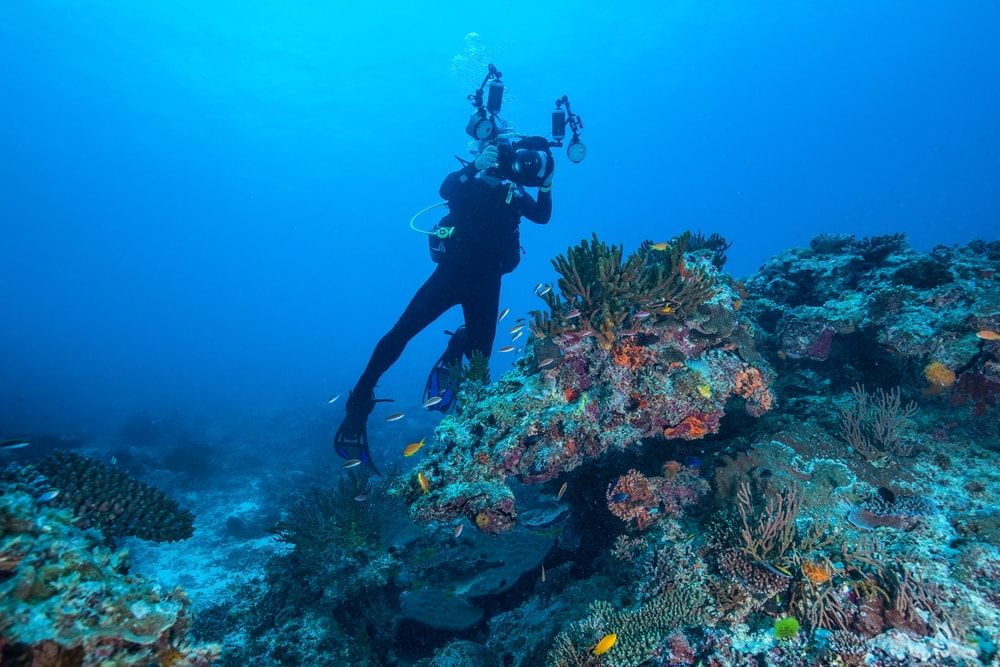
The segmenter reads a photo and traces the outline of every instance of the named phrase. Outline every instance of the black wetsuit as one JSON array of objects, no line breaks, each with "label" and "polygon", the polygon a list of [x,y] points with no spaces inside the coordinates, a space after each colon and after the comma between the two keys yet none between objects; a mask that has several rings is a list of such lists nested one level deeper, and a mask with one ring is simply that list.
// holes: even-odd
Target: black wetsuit
[{"label": "black wetsuit", "polygon": [[488,357],[495,337],[502,274],[511,272],[520,261],[519,225],[521,217],[540,224],[548,223],[551,213],[551,194],[540,192],[537,202],[520,187],[505,183],[494,185],[476,177],[476,168],[471,164],[446,176],[440,188],[440,196],[448,202],[449,213],[439,224],[456,228],[446,245],[446,249],[433,273],[418,290],[396,324],[377,344],[370,360],[352,394],[359,397],[369,397],[379,378],[398,359],[406,345],[412,338],[453,306],[462,305],[466,329],[465,346],[448,363],[456,362],[463,352],[468,358],[476,350]]}]

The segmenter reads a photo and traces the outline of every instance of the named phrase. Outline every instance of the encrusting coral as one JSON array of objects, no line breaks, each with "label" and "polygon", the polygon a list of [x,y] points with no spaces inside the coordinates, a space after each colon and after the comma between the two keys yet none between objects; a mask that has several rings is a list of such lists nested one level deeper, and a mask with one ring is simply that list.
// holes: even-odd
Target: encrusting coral
[{"label": "encrusting coral", "polygon": [[211,665],[218,655],[217,647],[189,645],[184,639],[189,619],[189,601],[181,589],[167,592],[141,577],[128,574],[127,552],[106,549],[98,532],[75,527],[70,511],[41,506],[31,495],[15,489],[0,495],[0,601],[0,662],[40,666],[89,665],[196,667]]},{"label": "encrusting coral", "polygon": [[171,542],[186,539],[193,534],[193,513],[180,508],[177,503],[161,491],[94,459],[58,450],[33,466],[46,478],[46,483],[59,492],[51,502],[55,505],[72,509],[80,528],[96,527],[109,537],[133,536],[157,542]]}]

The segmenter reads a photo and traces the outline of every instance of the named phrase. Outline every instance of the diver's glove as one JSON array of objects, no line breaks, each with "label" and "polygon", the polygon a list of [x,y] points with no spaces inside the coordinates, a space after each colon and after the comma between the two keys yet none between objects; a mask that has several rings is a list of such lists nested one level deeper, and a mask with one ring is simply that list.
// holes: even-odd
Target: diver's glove
[{"label": "diver's glove", "polygon": [[546,193],[550,192],[552,186],[554,171],[554,169],[545,180],[539,187],[539,192]]},{"label": "diver's glove", "polygon": [[498,166],[498,151],[497,147],[493,145],[485,147],[475,161],[475,166],[477,170],[482,171]]}]

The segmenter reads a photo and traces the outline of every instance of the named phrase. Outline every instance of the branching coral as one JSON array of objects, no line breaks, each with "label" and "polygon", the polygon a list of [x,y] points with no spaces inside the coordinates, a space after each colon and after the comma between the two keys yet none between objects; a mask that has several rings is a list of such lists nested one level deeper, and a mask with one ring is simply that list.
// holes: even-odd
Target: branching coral
[{"label": "branching coral", "polygon": [[57,451],[36,464],[36,468],[59,493],[52,501],[55,505],[72,509],[80,526],[98,528],[110,537],[133,536],[148,540],[169,542],[186,539],[193,534],[193,514],[180,508],[177,503],[162,492],[96,460],[67,452]]},{"label": "branching coral", "polygon": [[798,514],[801,502],[795,489],[770,498],[765,506],[759,506],[754,503],[751,493],[749,483],[743,481],[737,494],[737,507],[741,521],[739,536],[744,551],[755,560],[763,562],[780,560],[788,551],[795,540],[795,520]]},{"label": "branching coral", "polygon": [[706,251],[711,254],[711,258],[712,264],[718,268],[722,268],[727,260],[726,252],[733,244],[717,232],[705,237],[700,230],[691,235],[687,245],[687,251],[692,253],[702,251]]},{"label": "branching coral", "polygon": [[874,394],[869,394],[862,385],[857,385],[852,390],[854,400],[852,406],[840,409],[840,424],[841,436],[845,442],[869,461],[891,457],[910,456],[913,446],[903,441],[899,433],[904,421],[916,412],[916,404],[912,402],[902,406],[899,388],[887,392],[881,389]]},{"label": "branching coral", "polygon": [[624,260],[622,246],[608,245],[594,235],[591,242],[584,241],[552,260],[559,277],[560,296],[550,291],[543,297],[549,308],[549,313],[534,311],[534,330],[541,335],[553,336],[565,331],[594,331],[610,345],[616,333],[629,321],[640,317],[639,312],[649,315],[645,308],[654,308],[660,315],[692,311],[714,294],[714,280],[703,271],[687,268],[683,254],[690,234],[683,235],[659,251],[656,246],[645,246]]},{"label": "branching coral", "polygon": [[306,495],[294,503],[273,530],[279,540],[294,545],[296,558],[307,567],[313,567],[341,551],[351,551],[360,546],[376,546],[382,530],[388,520],[400,510],[400,501],[388,492],[398,476],[398,469],[391,467],[383,478],[374,478],[352,469],[338,479],[336,486],[311,488]]}]

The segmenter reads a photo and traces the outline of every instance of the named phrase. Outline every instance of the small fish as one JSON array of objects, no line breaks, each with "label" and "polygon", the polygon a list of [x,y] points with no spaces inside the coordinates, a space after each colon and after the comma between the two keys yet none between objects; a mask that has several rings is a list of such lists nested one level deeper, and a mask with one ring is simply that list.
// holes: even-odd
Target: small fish
[{"label": "small fish", "polygon": [[565,315],[566,320],[567,319],[573,319],[578,317],[581,315],[581,311],[578,309],[574,309],[570,311]]},{"label": "small fish", "polygon": [[980,330],[976,334],[979,339],[993,342],[1000,341],[1000,333],[990,330]]},{"label": "small fish", "polygon": [[541,567],[541,582],[544,583],[546,582],[546,572],[544,564],[542,564]]},{"label": "small fish", "polygon": [[629,498],[629,494],[624,492],[619,492],[614,494],[611,498],[613,502],[619,503],[627,501]]},{"label": "small fish", "polygon": [[650,316],[652,314],[648,311],[644,310],[641,310],[636,312],[633,316],[634,319],[639,320],[644,319]]},{"label": "small fish", "polygon": [[549,285],[544,285],[540,291],[536,291],[536,295],[540,297],[541,297],[550,292],[553,286]]},{"label": "small fish", "polygon": [[498,323],[502,321],[509,313],[510,312],[510,308],[509,307],[505,307],[500,313],[497,321]]},{"label": "small fish", "polygon": [[424,494],[428,493],[430,489],[430,485],[429,481],[422,471],[419,471],[417,475],[418,483]]},{"label": "small fish", "polygon": [[349,459],[342,464],[342,468],[347,469],[355,467],[361,464],[363,462],[359,459]]},{"label": "small fish", "polygon": [[558,373],[558,369],[552,369],[545,371],[544,374],[547,378],[553,380],[557,377]]},{"label": "small fish", "polygon": [[354,500],[358,502],[363,502],[367,500],[368,496],[364,494],[360,494],[356,496],[355,495]]},{"label": "small fish", "polygon": [[526,325],[525,323],[521,323],[516,325],[510,329],[510,334],[512,335],[517,333],[523,330]]},{"label": "small fish", "polygon": [[338,393],[332,397],[328,400],[328,404],[332,404],[336,402],[341,396],[342,395]]},{"label": "small fish", "polygon": [[515,349],[515,347],[511,345],[500,347],[497,351],[501,353],[513,352]]},{"label": "small fish", "polygon": [[669,314],[673,313],[673,309],[671,306],[667,305],[659,309],[660,314]]},{"label": "small fish", "polygon": [[37,499],[40,502],[48,502],[56,498],[60,493],[58,489],[52,489],[47,491],[40,495]]},{"label": "small fish", "polygon": [[111,465],[116,465],[117,463],[117,459],[115,455],[112,455],[110,462],[111,462]]},{"label": "small fish", "polygon": [[425,444],[425,438],[422,438],[419,442],[409,443],[404,449],[402,453],[404,457],[408,457],[412,456],[418,452]]},{"label": "small fish", "polygon": [[534,289],[534,292],[537,294],[539,291],[544,285],[544,284],[540,282],[541,283],[537,283]]},{"label": "small fish", "polygon": [[710,385],[706,384],[701,384],[697,386],[697,390],[700,395],[706,399],[711,397],[712,393]]},{"label": "small fish", "polygon": [[524,333],[523,331],[518,331],[517,333],[512,336],[512,341],[515,341],[522,337]]},{"label": "small fish", "polygon": [[10,451],[25,448],[31,445],[30,443],[24,440],[18,439],[8,439],[0,442],[0,450],[5,451]]},{"label": "small fish", "polygon": [[661,242],[650,245],[650,250],[661,251],[665,251],[669,248],[669,244],[665,242]]},{"label": "small fish", "polygon": [[455,539],[458,539],[461,535],[463,531],[464,525],[465,524],[460,524],[456,525],[453,531],[453,535]]},{"label": "small fish", "polygon": [[556,500],[558,501],[562,498],[566,491],[568,486],[568,482],[564,482],[561,486],[557,494]]},{"label": "small fish", "polygon": [[405,416],[405,413],[399,412],[392,414],[385,418],[385,422],[392,422],[397,421],[401,419]]},{"label": "small fish", "polygon": [[541,360],[538,364],[538,368],[545,368],[545,367],[550,365],[554,362],[554,358],[546,358]]},{"label": "small fish", "polygon": [[593,655],[598,656],[605,654],[617,643],[617,633],[611,633],[604,636],[595,646],[591,651]]},{"label": "small fish", "polygon": [[440,403],[444,398],[440,396],[432,396],[423,403],[422,406],[423,408],[428,409]]}]

